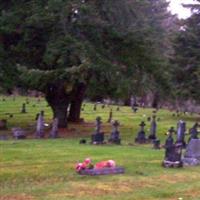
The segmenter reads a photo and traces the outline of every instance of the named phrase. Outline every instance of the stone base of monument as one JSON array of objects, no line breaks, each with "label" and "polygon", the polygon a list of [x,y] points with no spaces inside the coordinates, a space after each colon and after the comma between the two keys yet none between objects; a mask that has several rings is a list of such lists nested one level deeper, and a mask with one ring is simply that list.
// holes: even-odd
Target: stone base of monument
[{"label": "stone base of monument", "polygon": [[16,128],[12,128],[13,137],[16,139],[26,139],[26,131],[18,127]]},{"label": "stone base of monument", "polygon": [[135,138],[135,143],[142,144],[148,143],[148,140],[147,139],[143,139]]},{"label": "stone base of monument", "polygon": [[155,135],[149,135],[148,138],[148,140],[152,141],[157,139]]},{"label": "stone base of monument", "polygon": [[200,139],[191,139],[188,145],[187,146],[185,154],[182,160],[183,161],[183,165],[187,166],[191,166],[200,165]]},{"label": "stone base of monument", "polygon": [[104,132],[99,132],[101,133],[96,133],[91,136],[91,144],[96,144],[94,145],[99,144],[105,144],[104,139]]},{"label": "stone base of monument", "polygon": [[81,175],[88,175],[92,176],[103,175],[118,174],[123,174],[125,171],[123,167],[113,167],[115,168],[110,168],[94,169],[88,169],[82,170],[78,172]]},{"label": "stone base of monument", "polygon": [[184,166],[193,166],[200,165],[200,157],[199,159],[195,158],[183,158],[182,161]]},{"label": "stone base of monument", "polygon": [[121,140],[119,139],[109,139],[108,142],[109,144],[113,144],[120,145],[121,144]]},{"label": "stone base of monument", "polygon": [[157,140],[153,140],[153,149],[160,149],[161,148],[160,145],[160,140],[156,139]]},{"label": "stone base of monument", "polygon": [[165,160],[162,162],[162,166],[166,168],[178,168],[183,167],[183,162],[181,161],[176,161],[174,162]]}]

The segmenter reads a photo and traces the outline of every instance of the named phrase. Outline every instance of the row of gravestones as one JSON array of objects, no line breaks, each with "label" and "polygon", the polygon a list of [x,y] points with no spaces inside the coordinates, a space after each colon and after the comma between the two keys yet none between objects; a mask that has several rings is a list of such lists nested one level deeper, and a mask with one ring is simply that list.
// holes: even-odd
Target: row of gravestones
[{"label": "row of gravestones", "polygon": [[[36,128],[35,137],[38,138],[44,138],[45,136],[45,130],[44,115],[44,111],[42,111],[36,115],[36,121],[37,119]],[[26,131],[18,127],[16,128],[12,128],[13,137],[16,139],[25,139],[27,135]],[[49,137],[52,138],[58,138],[58,119],[54,117],[51,130],[49,134]]]},{"label": "row of gravestones", "polygon": [[[182,158],[182,149],[186,147],[186,143],[184,139],[185,138],[186,124],[184,121],[180,120],[178,123],[177,127],[177,131],[172,127],[170,128],[168,132],[168,136],[165,142],[164,149],[165,147],[165,156],[164,160],[162,164],[165,167],[182,167],[183,163],[186,165],[193,165],[200,164],[200,141],[198,138],[198,123],[195,123],[193,127],[190,130],[189,135],[190,133],[189,144],[188,142],[186,153],[183,159]],[[144,129],[145,123],[141,122],[140,126],[141,128],[135,140],[135,142],[141,143],[145,143],[148,141],[153,141],[154,145],[156,149],[160,148],[160,142],[156,137],[156,116],[153,116],[153,121],[152,119],[150,134],[148,138],[149,139],[146,139]],[[101,130],[101,126],[102,122],[100,117],[96,117],[96,129],[94,134],[92,134],[91,139],[91,143],[94,144],[103,144],[104,142],[104,134]],[[108,141],[110,143],[120,144],[121,140],[120,137],[120,133],[118,129],[119,125],[119,122],[115,120],[112,124],[113,126],[113,130]],[[177,137],[176,142],[174,142],[173,135],[176,132]]]},{"label": "row of gravestones", "polygon": [[[104,142],[104,132],[101,131],[101,123],[102,125],[101,117],[97,117],[96,119],[96,123],[95,126],[96,124],[95,132],[92,134],[91,139],[91,143],[94,144],[103,144]],[[112,121],[112,125],[113,129],[111,133],[110,138],[108,140],[109,143],[120,144],[121,142],[120,133],[118,129],[120,124],[119,123],[117,120],[113,120],[115,121]]]},{"label": "row of gravestones", "polygon": [[[96,111],[98,106],[96,105],[98,104],[94,104],[93,109],[95,111]],[[105,104],[102,104],[101,107],[103,110],[106,106]],[[116,111],[120,111],[120,107],[118,106],[117,105]],[[83,104],[82,111],[84,110],[85,104]],[[107,106],[108,107],[109,107],[109,103]],[[112,110],[112,109],[111,108],[111,110]]]},{"label": "row of gravestones", "polygon": [[[96,129],[94,133],[92,134],[91,139],[91,143],[94,144],[103,144],[104,142],[104,132],[101,131],[101,126],[102,122],[100,117],[97,117],[96,120]],[[112,121],[112,123],[113,129],[110,136],[110,137],[108,141],[110,143],[120,144],[121,142],[119,128],[120,123],[116,120]],[[150,134],[148,138],[149,141],[153,141],[154,142],[154,146],[155,148],[159,148],[160,141],[156,139],[156,131],[157,127],[156,120],[156,116],[153,116],[152,122],[151,125]],[[139,132],[138,131],[138,136],[135,138],[135,142],[142,144],[147,142],[147,140],[145,136],[144,128],[145,124],[144,122],[141,122],[140,126],[141,128]]]},{"label": "row of gravestones", "polygon": [[[177,134],[177,138],[175,143],[172,135],[176,132],[175,131],[173,127],[170,128],[168,133],[169,133],[164,146],[165,148],[165,157],[163,162],[163,166],[166,167],[182,167],[184,163],[184,165],[193,165],[200,164],[200,141],[198,138],[198,130],[199,124],[195,123],[189,132],[190,136],[189,141],[188,139],[188,144],[186,144],[185,139],[186,124],[184,121],[180,120],[178,124]],[[186,152],[184,157],[182,160],[182,149],[183,149],[186,148]]]},{"label": "row of gravestones", "polygon": [[[138,110],[138,107],[134,106],[131,107],[131,108],[135,114]],[[96,111],[97,111],[97,104],[94,104],[93,110]],[[117,106],[116,111],[120,111],[120,106]],[[101,105],[101,108],[104,109],[105,108],[105,104]],[[84,111],[85,104],[83,104],[82,111]],[[112,109],[110,109],[110,112],[112,112]],[[109,105],[106,106],[109,107]]]}]

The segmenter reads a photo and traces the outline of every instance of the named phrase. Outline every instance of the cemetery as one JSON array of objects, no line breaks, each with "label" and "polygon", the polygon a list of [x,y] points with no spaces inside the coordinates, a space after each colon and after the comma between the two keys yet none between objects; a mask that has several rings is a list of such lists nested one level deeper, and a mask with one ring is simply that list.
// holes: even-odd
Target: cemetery
[{"label": "cemetery", "polygon": [[[57,123],[57,119],[52,120],[52,112],[50,107],[46,107],[46,102],[42,97],[39,103],[36,98],[32,97],[28,98],[30,103],[26,106],[26,113],[21,113],[20,108],[26,97],[16,96],[14,103],[12,98],[8,96],[5,101],[0,101],[0,118],[7,121],[7,128],[0,129],[1,161],[1,173],[0,177],[1,189],[1,196],[12,199],[18,198],[37,199],[59,199],[82,199],[86,198],[91,199],[102,199],[102,197],[109,199],[127,199],[179,199],[177,198],[194,199],[199,195],[200,152],[198,143],[199,121],[199,114],[187,115],[180,113],[180,117],[171,117],[171,111],[165,110],[160,110],[155,114],[151,108],[139,108],[136,114],[132,112],[132,108],[127,106],[120,106],[120,110],[117,112],[117,105],[103,106],[103,108],[99,105],[97,110],[93,110],[94,104],[89,102],[84,102],[84,110],[80,113],[85,122],[77,123],[70,123],[66,129],[58,129]],[[88,168],[77,173],[75,169],[77,164],[87,157],[92,157],[92,163],[101,163],[102,160],[114,160],[117,165],[115,168]],[[101,145],[97,145],[91,144],[91,139],[96,134],[98,140],[103,131],[104,138],[100,137]],[[145,141],[135,143],[135,139],[141,134],[141,131],[145,132]],[[109,118],[111,106],[113,111],[111,123],[106,120]],[[87,142],[81,145],[79,143],[80,138],[84,138]],[[9,118],[8,112],[13,114],[13,118]],[[154,138],[154,141],[149,140],[150,136]],[[150,115],[151,121],[147,120]],[[162,119],[160,121],[156,120],[158,118]],[[159,143],[156,147],[154,143]],[[133,146],[128,144],[133,142]],[[112,187],[116,185],[117,189]],[[94,198],[90,197],[95,194]],[[34,103],[35,107],[31,107]]]},{"label": "cemetery", "polygon": [[44,0],[27,0],[23,1],[11,0],[2,0],[0,4],[0,163],[0,200],[200,200],[200,55],[200,0]]}]

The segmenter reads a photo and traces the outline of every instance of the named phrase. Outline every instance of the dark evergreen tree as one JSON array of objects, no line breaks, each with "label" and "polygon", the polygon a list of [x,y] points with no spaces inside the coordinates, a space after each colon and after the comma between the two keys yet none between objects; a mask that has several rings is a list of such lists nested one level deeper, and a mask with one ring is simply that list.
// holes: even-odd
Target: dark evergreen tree
[{"label": "dark evergreen tree", "polygon": [[200,53],[199,55],[200,49],[200,5],[196,4],[197,5],[185,5],[186,7],[190,7],[193,11],[192,16],[185,20],[181,21],[181,27],[178,33],[174,42],[174,56],[173,63],[175,67],[173,72],[174,76],[174,83],[176,87],[177,96],[179,100],[194,99],[200,102],[200,94],[199,90],[200,80]]}]

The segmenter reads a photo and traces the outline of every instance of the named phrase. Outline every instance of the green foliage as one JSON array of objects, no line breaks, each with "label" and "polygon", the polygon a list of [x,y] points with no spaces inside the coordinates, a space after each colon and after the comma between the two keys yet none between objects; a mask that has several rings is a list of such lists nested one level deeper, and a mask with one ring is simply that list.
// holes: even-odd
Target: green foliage
[{"label": "green foliage", "polygon": [[200,42],[199,38],[200,32],[200,25],[199,27],[200,19],[200,7],[191,17],[186,20],[182,22],[182,26],[178,34],[174,43],[174,46],[175,54],[173,62],[175,63],[174,74],[174,78],[175,84],[177,87],[178,96],[183,99],[194,99],[198,101],[200,101],[200,93],[198,89],[197,89],[200,84],[200,54],[199,56]]},{"label": "green foliage", "polygon": [[[43,81],[41,89],[52,77],[52,73],[57,75],[58,69],[64,70],[73,66],[78,66],[89,60],[89,64],[92,69],[93,74],[88,94],[90,96],[94,96],[91,91],[96,90],[97,94],[104,96],[111,96],[117,98],[121,96],[127,97],[132,93],[141,94],[139,91],[145,91],[152,90],[159,84],[161,90],[168,80],[162,73],[164,71],[168,71],[167,64],[162,48],[164,44],[162,40],[166,37],[167,33],[163,24],[168,18],[167,5],[166,1],[138,1],[134,0],[114,1],[81,1],[77,0],[69,1],[57,1],[53,0],[43,1],[31,1],[10,1],[0,4],[2,11],[0,18],[1,27],[0,30],[3,40],[4,47],[9,54],[12,61],[30,69],[28,73],[29,79],[24,72],[26,82],[23,83],[26,87],[35,86]],[[48,75],[51,77],[41,79],[40,75],[35,79],[35,70],[47,71],[45,78]],[[68,82],[74,78],[68,76]],[[122,84],[125,79],[127,84]],[[53,71],[50,74],[49,70]],[[138,85],[140,88],[138,92]],[[33,72],[33,75],[29,74]]]}]

